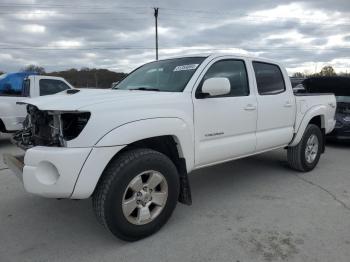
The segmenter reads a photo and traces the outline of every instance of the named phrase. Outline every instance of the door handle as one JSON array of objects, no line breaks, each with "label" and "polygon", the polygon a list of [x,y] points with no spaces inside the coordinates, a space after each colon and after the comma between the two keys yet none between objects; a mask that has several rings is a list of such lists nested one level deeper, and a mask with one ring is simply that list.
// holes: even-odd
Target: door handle
[{"label": "door handle", "polygon": [[284,104],[284,107],[292,107],[292,103],[288,101]]},{"label": "door handle", "polygon": [[249,104],[243,109],[247,111],[252,111],[256,110],[256,106],[252,105],[253,104]]}]

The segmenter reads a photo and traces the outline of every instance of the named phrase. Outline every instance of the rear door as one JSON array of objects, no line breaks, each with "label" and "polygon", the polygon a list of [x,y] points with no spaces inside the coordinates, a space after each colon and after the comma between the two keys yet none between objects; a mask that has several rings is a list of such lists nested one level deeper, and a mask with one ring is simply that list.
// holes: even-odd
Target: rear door
[{"label": "rear door", "polygon": [[[196,146],[195,151],[195,162],[197,167],[224,161],[255,152],[256,139],[255,135],[257,116],[257,106],[255,94],[250,88],[250,85],[252,76],[248,77],[246,61],[239,59],[221,59],[214,59],[206,68],[201,76],[202,78],[196,90],[196,94],[193,99],[194,107],[195,137]],[[225,77],[229,79],[231,86],[231,90],[230,94],[223,96],[217,96],[202,98],[199,95],[204,80],[215,77]]]},{"label": "rear door", "polygon": [[258,92],[257,97],[258,109],[257,132],[256,134],[257,138],[257,151],[262,151],[268,149],[285,145],[289,143],[293,136],[295,117],[295,103],[291,87],[285,82],[287,76],[285,71],[284,73],[279,66],[275,64],[257,61],[252,62],[255,74],[257,90]]}]

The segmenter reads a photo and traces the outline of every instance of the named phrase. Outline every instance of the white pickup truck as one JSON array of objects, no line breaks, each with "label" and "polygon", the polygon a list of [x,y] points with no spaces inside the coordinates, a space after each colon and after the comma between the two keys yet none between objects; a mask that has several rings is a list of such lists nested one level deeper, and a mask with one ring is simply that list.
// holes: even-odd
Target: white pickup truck
[{"label": "white pickup truck", "polygon": [[14,143],[26,150],[23,164],[23,156],[5,155],[5,161],[23,182],[26,191],[43,197],[81,199],[92,197],[93,207],[99,221],[117,237],[129,241],[141,239],[157,231],[170,217],[178,201],[191,205],[191,193],[187,174],[197,169],[279,148],[286,148],[290,166],[299,171],[311,171],[316,165],[324,148],[324,136],[334,128],[336,101],[334,95],[303,94],[299,96],[294,95],[287,72],[279,63],[265,59],[230,55],[211,55],[175,58],[148,63],[136,69],[111,90],[82,90],[75,92],[63,92],[55,96],[33,99],[28,102],[28,117],[24,129],[14,136]]},{"label": "white pickup truck", "polygon": [[33,75],[25,76],[27,73],[19,73],[5,74],[0,76],[0,132],[7,133],[16,131],[22,129],[22,124],[27,114],[25,105],[15,104],[25,98],[30,98],[54,94],[72,88],[72,87],[64,78],[58,77],[39,75]]}]

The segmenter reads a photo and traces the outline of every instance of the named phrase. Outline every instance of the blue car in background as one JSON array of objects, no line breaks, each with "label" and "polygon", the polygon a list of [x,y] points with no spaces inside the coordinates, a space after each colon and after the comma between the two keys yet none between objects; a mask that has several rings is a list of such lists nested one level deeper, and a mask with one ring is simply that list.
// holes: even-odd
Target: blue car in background
[{"label": "blue car in background", "polygon": [[31,75],[37,75],[37,73],[31,72],[18,72],[16,73],[12,73],[4,74],[0,75],[0,96],[24,96],[23,91],[24,91],[23,86],[23,80],[27,77]]}]

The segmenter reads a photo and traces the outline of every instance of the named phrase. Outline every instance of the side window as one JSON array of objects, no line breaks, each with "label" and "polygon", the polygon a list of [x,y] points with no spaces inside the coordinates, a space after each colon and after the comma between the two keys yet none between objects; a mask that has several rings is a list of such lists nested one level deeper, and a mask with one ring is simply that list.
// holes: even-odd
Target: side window
[{"label": "side window", "polygon": [[40,91],[40,96],[51,95],[66,90],[71,88],[61,80],[46,79],[42,79],[39,81]]},{"label": "side window", "polygon": [[283,76],[279,66],[272,64],[260,62],[253,62],[254,72],[255,70],[255,75],[257,83],[258,93],[261,95],[272,95],[281,93],[285,91],[286,90]]},{"label": "side window", "polygon": [[249,96],[249,87],[247,73],[244,61],[240,60],[222,60],[213,64],[208,70],[205,74],[201,82],[200,87],[198,90],[199,92],[203,83],[206,79],[217,77],[225,77],[229,79],[231,87],[231,93],[226,95],[223,97],[231,96],[235,97],[236,96]]}]

